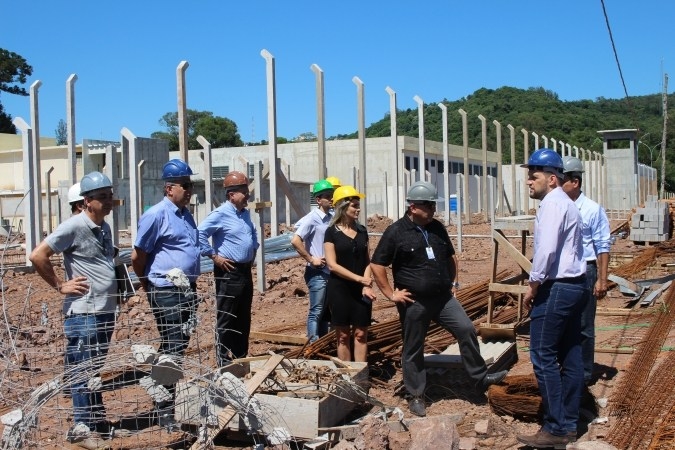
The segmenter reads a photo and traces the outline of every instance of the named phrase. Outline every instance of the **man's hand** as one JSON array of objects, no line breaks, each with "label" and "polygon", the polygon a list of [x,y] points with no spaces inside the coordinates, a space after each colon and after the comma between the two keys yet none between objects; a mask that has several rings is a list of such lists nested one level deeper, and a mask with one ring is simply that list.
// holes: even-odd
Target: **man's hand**
[{"label": "man's hand", "polygon": [[597,299],[601,299],[605,297],[607,292],[607,284],[605,280],[598,279],[594,287],[594,295]]},{"label": "man's hand", "polygon": [[413,298],[411,293],[406,289],[394,289],[391,298],[393,302],[402,304],[409,303],[414,303],[415,301]]},{"label": "man's hand", "polygon": [[89,284],[86,277],[82,276],[78,276],[74,278],[58,285],[57,288],[58,292],[62,294],[70,294],[85,295],[89,290]]},{"label": "man's hand", "polygon": [[315,268],[317,269],[321,269],[325,267],[326,263],[325,259],[324,257],[320,258],[316,256],[311,256],[310,259],[310,265]]},{"label": "man's hand", "polygon": [[531,283],[523,297],[522,301],[523,307],[526,313],[529,314],[533,306],[534,299],[537,293],[538,285],[534,286]]}]

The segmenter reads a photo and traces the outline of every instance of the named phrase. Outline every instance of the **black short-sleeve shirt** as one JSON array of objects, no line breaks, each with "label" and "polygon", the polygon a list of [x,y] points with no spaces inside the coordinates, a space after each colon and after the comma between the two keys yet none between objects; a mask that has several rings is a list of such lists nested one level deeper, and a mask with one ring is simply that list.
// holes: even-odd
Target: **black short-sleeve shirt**
[{"label": "black short-sleeve shirt", "polygon": [[[455,274],[450,272],[454,266],[451,266],[451,260],[455,252],[445,227],[435,219],[425,227],[418,226],[406,215],[387,228],[383,234],[371,258],[371,262],[384,266],[392,266],[395,287],[401,289],[407,289],[414,295],[429,296],[441,293],[446,293],[451,289]],[[427,247],[433,248],[433,259],[428,256]]]}]

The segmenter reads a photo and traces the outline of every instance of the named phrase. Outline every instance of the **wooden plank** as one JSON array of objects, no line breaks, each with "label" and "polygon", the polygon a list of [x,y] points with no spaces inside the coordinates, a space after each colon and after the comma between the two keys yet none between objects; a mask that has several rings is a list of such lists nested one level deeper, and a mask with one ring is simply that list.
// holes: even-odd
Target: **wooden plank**
[{"label": "wooden plank", "polygon": [[488,289],[491,291],[503,292],[517,294],[524,294],[527,292],[528,286],[522,285],[516,285],[500,283],[489,283]]},{"label": "wooden plank", "polygon": [[596,347],[594,351],[596,352],[594,353],[602,353],[623,354],[630,354],[634,353],[635,350],[632,348],[614,348],[600,347]]},{"label": "wooden plank", "polygon": [[[218,414],[218,426],[214,428],[210,428],[206,430],[206,435],[203,440],[198,440],[189,448],[192,450],[203,449],[211,447],[212,441],[227,425],[234,417],[238,412],[229,405]],[[249,395],[253,394],[269,375],[276,370],[276,368],[285,357],[282,355],[272,355],[262,368],[250,379],[245,382],[246,387]]]},{"label": "wooden plank", "polygon": [[270,342],[289,344],[298,345],[303,345],[307,342],[307,338],[300,336],[261,332],[255,331],[251,331],[249,335],[250,339],[258,340],[262,340]]},{"label": "wooden plank", "polygon": [[499,244],[504,246],[504,249],[509,255],[522,269],[528,273],[531,271],[532,263],[516,248],[498,231],[494,230],[493,233],[493,237]]}]

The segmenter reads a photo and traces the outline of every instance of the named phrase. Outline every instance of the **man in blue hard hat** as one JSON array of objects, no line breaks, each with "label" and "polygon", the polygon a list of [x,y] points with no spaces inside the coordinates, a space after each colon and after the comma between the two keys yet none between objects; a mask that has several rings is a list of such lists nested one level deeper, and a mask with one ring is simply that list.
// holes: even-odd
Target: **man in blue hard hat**
[{"label": "man in blue hard hat", "polygon": [[[174,364],[178,364],[188,346],[190,337],[196,325],[196,282],[200,272],[197,227],[188,207],[195,186],[189,177],[195,175],[186,162],[173,158],[163,166],[164,198],[145,212],[139,220],[137,235],[132,254],[132,266],[147,294],[160,336],[159,353],[175,358]],[[174,417],[175,383],[164,385],[167,395],[162,398],[154,398],[159,425],[172,431],[176,425]]]},{"label": "man in blue hard hat", "polygon": [[[101,391],[90,388],[92,379],[96,378],[109,348],[109,344],[115,324],[115,311],[117,303],[117,284],[113,259],[115,255],[110,227],[103,219],[111,212],[113,205],[112,183],[106,175],[95,171],[84,176],[79,185],[80,189],[77,193],[83,198],[83,211],[62,222],[30,255],[30,259],[40,276],[59,293],[65,295],[63,306],[64,324],[64,334],[66,338],[66,368],[73,406],[73,426],[68,430],[67,441],[79,442],[92,437],[99,432],[109,432]],[[55,273],[49,257],[62,252],[66,274],[66,281]]]},{"label": "man in blue hard hat", "polygon": [[291,243],[298,253],[306,262],[304,277],[309,291],[309,308],[307,322],[307,338],[313,342],[327,333],[328,329],[328,322],[322,318],[329,272],[324,255],[324,237],[326,229],[333,216],[331,212],[334,186],[326,179],[314,183],[312,193],[316,200],[318,206],[297,222],[300,223],[292,238]]},{"label": "man in blue hard hat", "polygon": [[518,435],[517,439],[522,443],[534,448],[565,448],[566,444],[576,440],[579,409],[583,386],[583,366],[581,352],[581,314],[586,296],[586,266],[582,243],[582,220],[578,209],[561,187],[563,180],[563,162],[561,156],[551,149],[539,149],[532,154],[527,163],[522,166],[528,169],[527,185],[530,197],[541,201],[536,216],[534,232],[534,251],[527,292],[523,297],[524,308],[530,311],[530,356],[542,398],[543,425],[535,435]]}]

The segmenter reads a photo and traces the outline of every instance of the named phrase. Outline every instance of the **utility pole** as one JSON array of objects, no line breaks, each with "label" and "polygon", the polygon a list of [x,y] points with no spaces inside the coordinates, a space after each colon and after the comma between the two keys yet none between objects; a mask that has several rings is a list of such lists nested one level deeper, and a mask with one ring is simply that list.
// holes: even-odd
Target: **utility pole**
[{"label": "utility pole", "polygon": [[664,198],[665,190],[665,184],[666,146],[667,124],[668,113],[667,112],[667,96],[668,76],[667,72],[664,76],[664,84],[662,96],[663,108],[663,132],[661,146],[661,156],[662,160],[661,175],[661,186],[659,198],[662,199]]}]

